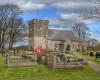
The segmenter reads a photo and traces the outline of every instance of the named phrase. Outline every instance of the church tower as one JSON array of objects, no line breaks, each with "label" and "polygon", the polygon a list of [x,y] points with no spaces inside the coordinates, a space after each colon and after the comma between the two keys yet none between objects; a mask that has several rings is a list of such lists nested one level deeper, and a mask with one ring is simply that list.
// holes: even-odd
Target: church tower
[{"label": "church tower", "polygon": [[42,46],[42,48],[46,49],[47,47],[47,41],[48,31],[48,27],[49,21],[47,20],[40,20],[34,19],[30,21],[29,22],[29,48],[30,50],[35,49],[40,46]]}]

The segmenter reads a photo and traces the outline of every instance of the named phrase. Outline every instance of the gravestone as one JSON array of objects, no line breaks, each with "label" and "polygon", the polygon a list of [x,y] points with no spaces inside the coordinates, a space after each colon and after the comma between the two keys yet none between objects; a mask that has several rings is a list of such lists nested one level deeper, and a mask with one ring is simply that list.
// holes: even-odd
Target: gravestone
[{"label": "gravestone", "polygon": [[96,52],[96,53],[95,57],[98,58],[100,58],[100,52]]},{"label": "gravestone", "polygon": [[64,62],[65,61],[65,57],[62,53],[61,55],[59,55],[61,61]]},{"label": "gravestone", "polygon": [[90,56],[93,57],[94,56],[93,52],[90,52]]}]

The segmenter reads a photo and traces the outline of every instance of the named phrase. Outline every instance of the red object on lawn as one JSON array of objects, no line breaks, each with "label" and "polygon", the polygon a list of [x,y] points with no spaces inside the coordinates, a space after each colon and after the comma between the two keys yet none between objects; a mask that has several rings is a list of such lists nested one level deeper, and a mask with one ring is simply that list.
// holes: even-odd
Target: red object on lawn
[{"label": "red object on lawn", "polygon": [[35,54],[38,56],[42,56],[45,55],[45,50],[42,48],[38,48],[35,50]]}]

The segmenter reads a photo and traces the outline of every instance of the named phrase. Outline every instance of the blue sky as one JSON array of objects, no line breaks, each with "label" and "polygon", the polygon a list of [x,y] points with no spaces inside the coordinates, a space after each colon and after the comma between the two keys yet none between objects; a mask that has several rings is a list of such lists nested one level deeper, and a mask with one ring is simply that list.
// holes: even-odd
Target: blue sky
[{"label": "blue sky", "polygon": [[99,20],[93,23],[89,24],[89,27],[91,31],[91,37],[92,37],[99,40],[100,42],[100,21]]},{"label": "blue sky", "polygon": [[28,12],[24,12],[22,15],[22,16],[24,20],[24,21],[28,21],[34,18],[37,19],[58,19],[59,18],[59,14],[57,9],[53,7],[49,7],[45,8],[41,10],[34,11]]},{"label": "blue sky", "polygon": [[[93,12],[94,8],[95,7],[100,8],[100,7],[98,3],[94,3],[93,0],[0,0],[0,4],[9,3],[13,3],[18,5],[23,12],[21,15],[23,19],[26,23],[30,20],[34,18],[35,19],[45,19],[49,20],[49,27],[54,28],[65,29],[69,29],[68,27],[75,24],[75,23],[79,23],[82,22],[86,24],[87,24],[90,29],[91,33],[91,36],[90,37],[100,40],[100,29],[99,31],[100,27],[100,22],[99,20],[100,18],[95,17]],[[89,16],[86,14],[89,13]],[[86,16],[83,16],[84,15]],[[87,18],[88,17],[90,18]]]}]

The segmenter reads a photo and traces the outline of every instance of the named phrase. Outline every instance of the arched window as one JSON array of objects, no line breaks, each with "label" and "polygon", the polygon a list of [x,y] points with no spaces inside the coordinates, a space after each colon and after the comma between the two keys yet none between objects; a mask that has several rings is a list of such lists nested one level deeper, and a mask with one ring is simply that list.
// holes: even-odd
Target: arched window
[{"label": "arched window", "polygon": [[70,49],[70,45],[67,45],[65,49],[65,53],[68,54],[69,54]]}]

